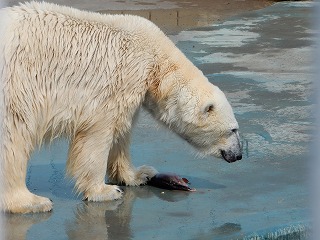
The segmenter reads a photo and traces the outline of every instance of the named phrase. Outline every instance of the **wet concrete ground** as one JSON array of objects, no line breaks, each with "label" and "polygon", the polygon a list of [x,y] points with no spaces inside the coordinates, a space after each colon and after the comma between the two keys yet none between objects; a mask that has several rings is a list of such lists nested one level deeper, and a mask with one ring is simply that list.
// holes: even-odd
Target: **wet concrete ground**
[{"label": "wet concrete ground", "polygon": [[312,84],[312,74],[313,30],[310,23],[313,2],[293,2],[291,3],[279,3],[261,10],[249,12],[217,23],[180,32],[169,36],[177,45],[205,74],[215,84],[225,92],[233,107],[240,126],[244,150],[244,160],[229,165],[223,160],[211,158],[199,159],[189,145],[158,124],[146,113],[142,111],[134,132],[131,150],[133,162],[137,166],[145,164],[151,165],[163,172],[174,172],[188,178],[197,191],[191,193],[163,190],[147,186],[137,187],[123,187],[125,192],[123,200],[106,203],[90,203],[81,201],[81,197],[73,193],[73,184],[64,175],[67,150],[67,143],[61,139],[49,148],[44,148],[33,155],[28,171],[27,182],[29,189],[37,194],[51,198],[54,203],[54,212],[43,214],[17,215],[8,215],[6,221],[8,239],[269,239],[302,239],[307,238],[310,219],[309,214],[308,172],[309,146],[313,129],[311,114],[313,105],[311,100]]},{"label": "wet concrete ground", "polygon": [[[173,34],[179,31],[187,29],[191,27],[207,26],[213,22],[251,10],[259,9],[272,5],[272,0],[216,0],[213,2],[210,0],[191,0],[187,1],[183,0],[170,0],[168,1],[158,0],[78,0],[45,0],[48,2],[64,5],[86,10],[95,11],[103,13],[119,14],[132,14],[144,17],[154,22],[166,33]],[[9,6],[18,4],[22,0],[7,0]]]}]

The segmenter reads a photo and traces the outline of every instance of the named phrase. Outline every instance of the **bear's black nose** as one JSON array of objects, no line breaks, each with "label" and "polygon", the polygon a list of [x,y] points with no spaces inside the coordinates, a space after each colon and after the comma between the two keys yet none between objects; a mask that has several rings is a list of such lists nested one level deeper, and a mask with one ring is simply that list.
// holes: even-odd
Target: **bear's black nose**
[{"label": "bear's black nose", "polygon": [[237,161],[242,159],[242,154],[241,152],[237,154],[238,153],[232,153],[234,152],[230,151],[221,150],[221,154],[224,159],[225,160],[230,163]]}]

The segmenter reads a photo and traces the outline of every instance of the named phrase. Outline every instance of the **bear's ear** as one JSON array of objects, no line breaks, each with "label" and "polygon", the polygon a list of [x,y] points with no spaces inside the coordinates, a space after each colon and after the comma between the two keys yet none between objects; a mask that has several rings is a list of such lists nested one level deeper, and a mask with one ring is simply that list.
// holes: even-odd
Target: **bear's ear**
[{"label": "bear's ear", "polygon": [[214,111],[214,105],[212,103],[208,103],[210,104],[207,104],[204,110],[204,113],[209,113]]}]

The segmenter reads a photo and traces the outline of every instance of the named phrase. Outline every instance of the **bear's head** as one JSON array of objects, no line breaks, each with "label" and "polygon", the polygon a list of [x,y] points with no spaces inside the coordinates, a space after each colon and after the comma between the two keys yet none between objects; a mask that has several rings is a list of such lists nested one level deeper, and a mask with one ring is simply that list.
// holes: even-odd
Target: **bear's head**
[{"label": "bear's head", "polygon": [[145,106],[155,117],[163,122],[197,149],[202,155],[211,155],[224,159],[230,163],[242,159],[242,149],[238,129],[239,127],[231,107],[224,93],[216,86],[210,83],[200,70],[196,70],[196,74],[190,74],[192,78],[186,78],[184,73],[177,71],[173,74],[169,74],[158,84],[156,93],[149,91],[146,97]]}]

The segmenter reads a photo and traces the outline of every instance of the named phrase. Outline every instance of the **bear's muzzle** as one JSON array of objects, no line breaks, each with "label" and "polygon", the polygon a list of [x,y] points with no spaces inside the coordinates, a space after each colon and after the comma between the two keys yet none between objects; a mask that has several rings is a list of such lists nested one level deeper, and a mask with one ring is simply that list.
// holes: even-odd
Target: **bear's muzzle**
[{"label": "bear's muzzle", "polygon": [[226,162],[231,163],[242,159],[242,153],[241,151],[237,152],[234,152],[230,150],[229,151],[221,150],[221,155],[225,161],[228,161]]}]

